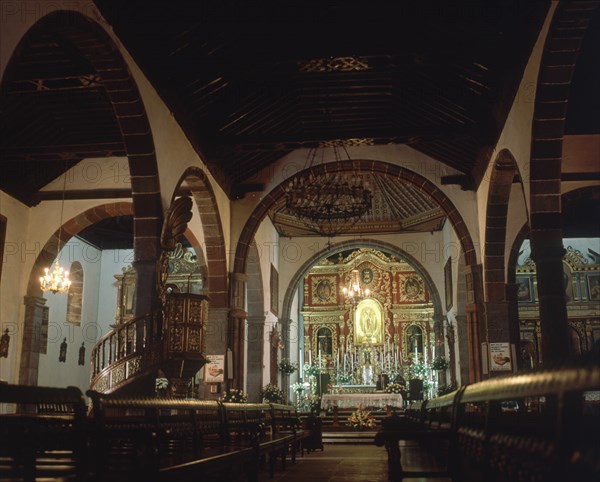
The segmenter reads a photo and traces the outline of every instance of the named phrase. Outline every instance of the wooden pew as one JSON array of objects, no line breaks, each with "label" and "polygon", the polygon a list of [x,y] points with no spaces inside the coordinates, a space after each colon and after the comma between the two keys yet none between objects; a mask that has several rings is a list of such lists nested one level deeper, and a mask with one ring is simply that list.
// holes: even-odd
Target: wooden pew
[{"label": "wooden pew", "polygon": [[290,450],[292,463],[295,463],[296,457],[296,452],[300,451],[302,456],[304,452],[302,441],[309,436],[309,432],[303,429],[301,421],[294,406],[274,403],[270,403],[272,428],[274,434],[283,435],[293,435],[293,441],[289,448]]},{"label": "wooden pew", "polygon": [[383,429],[376,435],[375,444],[387,446],[388,454],[389,480],[397,480],[417,474],[402,472],[398,440],[415,439],[434,450],[444,449],[448,457],[448,475],[456,480],[510,482],[525,481],[567,481],[600,480],[600,400],[600,365],[595,362],[585,366],[578,366],[552,371],[530,372],[517,375],[491,379],[461,388],[449,394],[413,405],[407,409],[405,417],[393,417],[383,420]]},{"label": "wooden pew", "polygon": [[32,481],[41,479],[58,481],[83,480],[87,477],[88,465],[87,457],[89,441],[87,427],[85,402],[81,391],[75,387],[61,388],[0,384],[0,404],[16,404],[14,413],[0,413],[0,479],[8,481]]},{"label": "wooden pew", "polygon": [[88,391],[93,403],[93,448],[100,462],[94,469],[93,475],[96,480],[105,481],[154,480],[171,481],[256,479],[256,474],[248,470],[254,467],[255,450],[250,446],[229,444],[224,428],[223,410],[220,402],[195,400],[142,398],[132,399],[111,397]]},{"label": "wooden pew", "polygon": [[268,459],[269,475],[273,477],[277,457],[281,458],[282,470],[286,469],[286,455],[289,447],[295,443],[295,433],[280,432],[278,427],[274,426],[272,410],[270,404],[250,403],[223,403],[225,426],[229,443],[255,446],[259,462]]}]

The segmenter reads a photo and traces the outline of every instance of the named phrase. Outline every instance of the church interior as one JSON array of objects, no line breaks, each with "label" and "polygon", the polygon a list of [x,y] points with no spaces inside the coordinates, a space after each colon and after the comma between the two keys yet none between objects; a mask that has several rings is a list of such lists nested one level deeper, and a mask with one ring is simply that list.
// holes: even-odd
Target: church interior
[{"label": "church interior", "polygon": [[[600,476],[598,437],[590,430],[600,419],[600,14],[599,1],[471,2],[271,2],[67,0],[0,0],[0,435],[0,473],[8,480],[131,480],[140,472],[146,480],[270,480],[306,480],[308,459],[366,444],[381,460],[369,462],[384,480],[401,480],[411,472],[400,464],[400,450],[426,462],[415,474],[433,478],[429,453],[438,450],[450,460],[440,480],[592,480]],[[71,450],[72,462],[41,463],[54,450]],[[326,471],[313,480],[365,480],[348,478]],[[124,459],[138,453],[139,463],[117,464]]]}]

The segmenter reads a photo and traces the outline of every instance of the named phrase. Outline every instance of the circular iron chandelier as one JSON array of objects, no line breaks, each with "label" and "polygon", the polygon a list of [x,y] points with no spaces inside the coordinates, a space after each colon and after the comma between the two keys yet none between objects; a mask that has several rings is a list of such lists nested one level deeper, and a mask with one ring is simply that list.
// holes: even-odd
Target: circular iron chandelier
[{"label": "circular iron chandelier", "polygon": [[[332,173],[316,174],[310,172],[294,177],[285,188],[285,208],[288,213],[303,221],[306,227],[312,231],[322,235],[332,236],[346,231],[371,209],[373,196],[368,184],[357,173]],[[337,149],[333,149],[337,159]]]}]

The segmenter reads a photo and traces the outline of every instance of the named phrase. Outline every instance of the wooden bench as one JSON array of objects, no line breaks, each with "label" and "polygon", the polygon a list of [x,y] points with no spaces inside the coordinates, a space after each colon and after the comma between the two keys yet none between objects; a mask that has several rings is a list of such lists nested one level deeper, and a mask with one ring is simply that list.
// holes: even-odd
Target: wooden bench
[{"label": "wooden bench", "polygon": [[31,481],[43,479],[62,481],[86,479],[88,468],[88,437],[85,402],[81,391],[75,387],[59,388],[0,384],[0,404],[14,404],[14,413],[8,413],[6,409],[0,416],[0,479],[8,481]]},{"label": "wooden bench", "polygon": [[304,454],[303,441],[310,435],[309,431],[305,430],[294,406],[274,403],[270,403],[273,434],[286,435],[293,434],[293,441],[289,448],[290,449],[292,464],[296,459],[296,453],[300,450],[302,457]]},{"label": "wooden bench", "polygon": [[93,403],[93,448],[98,457],[99,464],[93,469],[93,477],[98,480],[114,481],[147,480],[180,481],[203,480],[228,480],[244,478],[248,480],[256,480],[256,474],[246,470],[256,465],[251,463],[256,456],[252,446],[230,444],[224,429],[223,410],[220,402],[194,400],[141,398],[133,399],[111,397],[88,391]]},{"label": "wooden bench", "polygon": [[280,457],[282,469],[286,469],[286,455],[290,446],[295,445],[295,433],[280,432],[278,426],[274,425],[272,408],[270,404],[250,403],[223,403],[225,426],[229,443],[235,442],[255,447],[258,459],[262,465],[263,461],[268,460],[269,475],[273,478],[276,461]]},{"label": "wooden bench", "polygon": [[567,481],[600,480],[600,438],[597,433],[600,422],[600,366],[596,363],[590,365],[497,378],[462,387],[454,392],[431,400],[411,405],[403,417],[384,419],[382,430],[376,435],[375,444],[385,445],[388,452],[389,479],[394,481],[418,474],[402,472],[398,440],[416,439],[433,450],[444,449],[448,458],[448,476],[456,480],[483,481]]}]

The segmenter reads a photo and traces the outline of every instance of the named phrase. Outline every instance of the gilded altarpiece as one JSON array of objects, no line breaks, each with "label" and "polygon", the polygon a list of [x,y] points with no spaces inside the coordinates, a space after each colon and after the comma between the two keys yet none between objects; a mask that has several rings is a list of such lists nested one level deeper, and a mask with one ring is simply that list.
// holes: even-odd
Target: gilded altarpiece
[{"label": "gilded altarpiece", "polygon": [[[314,265],[304,279],[304,300],[302,312],[304,319],[304,336],[305,362],[318,363],[320,354],[321,365],[330,375],[342,371],[348,371],[349,357],[355,357],[352,361],[360,362],[356,351],[368,347],[377,359],[372,361],[378,373],[393,371],[401,372],[403,368],[415,362],[410,353],[406,330],[411,326],[418,326],[422,334],[418,351],[418,363],[431,356],[433,340],[432,318],[433,306],[429,299],[429,293],[422,277],[405,261],[371,248],[363,248],[338,254],[322,260]],[[341,288],[349,286],[353,270],[357,270],[362,288],[369,288],[369,296],[359,303],[353,302],[345,298]],[[332,333],[331,356],[319,343],[318,333],[323,333],[322,328],[327,328]]]},{"label": "gilded altarpiece", "polygon": [[[582,253],[568,245],[563,260],[563,273],[565,296],[567,303],[567,310],[571,351],[575,355],[589,351],[600,344],[600,264],[590,262]],[[537,287],[536,267],[534,262],[531,258],[527,258],[522,265],[517,265],[516,270],[517,298],[520,328],[520,350],[521,366],[526,369],[535,367],[543,362],[540,348],[543,327],[539,315],[539,301]]]}]

